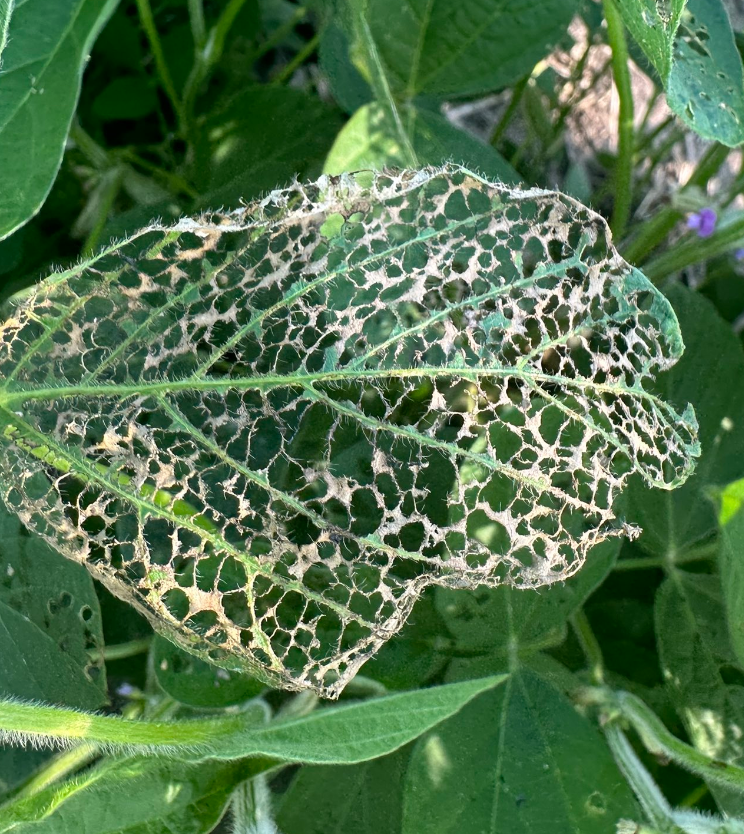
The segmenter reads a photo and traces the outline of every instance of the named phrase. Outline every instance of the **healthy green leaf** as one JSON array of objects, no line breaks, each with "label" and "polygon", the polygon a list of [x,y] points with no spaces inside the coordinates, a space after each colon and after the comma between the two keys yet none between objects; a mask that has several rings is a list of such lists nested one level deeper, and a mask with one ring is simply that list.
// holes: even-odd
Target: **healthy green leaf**
[{"label": "healthy green leaf", "polygon": [[208,765],[135,757],[122,760],[109,760],[73,780],[46,788],[29,798],[12,802],[0,808],[0,831],[18,834],[118,834],[208,834],[221,819],[233,788],[262,769],[261,760],[235,762],[212,762]]},{"label": "healthy green leaf", "polygon": [[695,416],[689,407],[681,415],[646,389],[654,374],[674,364],[683,348],[673,309],[643,275],[618,258],[602,218],[564,195],[496,186],[458,166],[390,174],[327,177],[312,185],[296,184],[235,212],[149,228],[42,284],[0,330],[0,479],[6,501],[30,526],[148,616],[169,638],[219,664],[259,674],[269,682],[333,695],[403,622],[424,587],[544,586],[576,573],[590,548],[602,540],[636,532],[614,518],[613,501],[632,470],[651,484],[671,488],[687,479],[698,451]]},{"label": "healthy green leaf", "polygon": [[583,569],[564,583],[555,584],[536,594],[527,594],[520,590],[505,586],[493,589],[482,588],[469,592],[455,591],[444,588],[436,588],[437,605],[456,641],[458,650],[467,651],[487,650],[491,659],[496,654],[505,657],[514,653],[530,654],[542,648],[563,642],[568,618],[606,577],[612,569],[617,559],[620,543],[616,541],[608,541],[595,548]]},{"label": "healthy green leaf", "polygon": [[100,610],[91,578],[82,566],[62,558],[39,538],[28,535],[17,519],[0,505],[0,696],[40,700],[93,710],[107,702],[105,671],[101,660],[92,661],[89,650],[102,651],[103,645]]},{"label": "healthy green leaf", "polygon": [[[563,36],[578,5],[574,0],[483,0],[413,0],[403,3],[393,0],[367,0],[365,18],[369,27],[369,35],[376,45],[382,68],[394,98],[409,100],[422,93],[448,98],[476,95],[506,87],[523,77]],[[375,71],[368,67],[368,76]]]},{"label": "healthy green leaf", "polygon": [[[448,161],[456,161],[492,180],[517,184],[520,176],[497,151],[454,126],[443,116],[427,110],[418,110],[411,105],[401,108],[402,125],[421,164],[440,165]],[[379,170],[391,166],[405,165],[405,153],[384,108],[375,102],[361,107],[351,118],[337,136],[324,165],[324,172],[335,174],[367,168]]]},{"label": "healthy green leaf", "polygon": [[277,825],[282,834],[394,834],[401,833],[404,777],[411,751],[408,746],[391,755],[353,766],[306,766],[301,769],[282,799],[276,817]]},{"label": "healthy green leaf", "polygon": [[10,741],[47,741],[80,739],[150,753],[169,753],[190,761],[238,759],[249,756],[270,757],[278,761],[326,764],[352,764],[385,755],[396,750],[455,713],[476,696],[502,683],[506,675],[486,678],[402,693],[316,711],[304,716],[263,724],[264,711],[258,702],[243,712],[219,718],[166,723],[127,720],[82,713],[51,707],[0,701],[0,729]]},{"label": "healthy green leaf", "polygon": [[634,800],[600,736],[588,719],[580,715],[558,690],[530,670],[515,671],[503,687],[480,696],[457,715],[417,742],[406,777],[403,834],[447,834],[464,831],[477,831],[481,834],[605,834],[614,830],[619,818],[638,818]]},{"label": "healthy green leaf", "polygon": [[744,354],[739,341],[729,325],[721,319],[712,305],[699,294],[677,284],[667,293],[678,319],[687,349],[681,361],[671,370],[659,377],[652,390],[672,402],[692,402],[700,421],[700,441],[703,452],[694,475],[683,487],[673,493],[651,492],[641,483],[631,483],[628,492],[628,518],[644,529],[638,543],[648,552],[671,560],[706,541],[717,529],[715,507],[706,494],[711,487],[724,484],[744,474]]},{"label": "healthy green leaf", "polygon": [[[715,759],[740,765],[744,762],[744,747],[741,730],[744,725],[744,686],[726,683],[723,668],[736,665],[728,633],[718,577],[674,571],[658,591],[655,610],[659,652],[666,684],[676,710],[684,722],[691,741],[698,750]],[[711,783],[710,787],[723,811],[734,816],[744,815],[744,797]]]},{"label": "healthy green leaf", "polygon": [[654,67],[663,81],[667,79],[672,68],[674,44],[680,21],[685,5],[685,0],[614,0],[622,16],[624,22],[634,38]]},{"label": "healthy green leaf", "polygon": [[201,708],[217,708],[239,703],[257,695],[266,688],[261,682],[251,677],[217,667],[186,652],[164,638],[156,635],[152,648],[152,665],[158,683],[166,693],[183,704]]},{"label": "healthy green leaf", "polygon": [[[2,66],[0,73],[0,170],[0,240],[7,236],[37,213],[46,198],[61,163],[66,138],[79,93],[82,71],[95,38],[119,0],[17,0],[0,9],[0,47]],[[4,29],[7,34],[7,43],[2,51]]]}]

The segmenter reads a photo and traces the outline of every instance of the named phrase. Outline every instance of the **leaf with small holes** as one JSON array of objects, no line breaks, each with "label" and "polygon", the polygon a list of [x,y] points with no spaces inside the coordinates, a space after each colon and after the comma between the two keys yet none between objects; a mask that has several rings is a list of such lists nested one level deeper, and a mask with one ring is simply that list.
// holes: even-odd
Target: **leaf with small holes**
[{"label": "leaf with small holes", "polygon": [[649,484],[671,488],[687,479],[699,450],[692,408],[680,414],[647,390],[655,373],[675,363],[684,348],[668,301],[614,251],[603,219],[563,194],[497,186],[456,165],[438,169],[322,178],[315,184],[294,184],[236,212],[150,227],[42,284],[0,329],[0,486],[8,504],[32,528],[144,613],[169,639],[228,668],[242,668],[275,685],[337,695],[356,670],[401,626],[426,585],[542,587],[575,574],[593,544],[636,531],[614,517],[613,502],[630,472],[638,471]]},{"label": "leaf with small holes", "polygon": [[[0,506],[0,695],[39,700],[94,710],[107,702],[105,671],[100,657],[103,641],[100,610],[92,580],[84,568],[63,558],[37,537],[29,535],[16,517]],[[93,661],[90,650],[97,650],[99,659]]]}]

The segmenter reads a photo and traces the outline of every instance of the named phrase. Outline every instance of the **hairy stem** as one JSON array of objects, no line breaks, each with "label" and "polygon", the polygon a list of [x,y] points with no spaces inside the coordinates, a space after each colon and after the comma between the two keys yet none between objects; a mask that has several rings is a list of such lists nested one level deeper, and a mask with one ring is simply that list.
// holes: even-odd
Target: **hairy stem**
[{"label": "hairy stem", "polygon": [[153,54],[158,75],[162,85],[169,99],[180,122],[184,121],[182,104],[175,88],[164,54],[159,34],[155,25],[150,0],[136,0],[139,16]]}]

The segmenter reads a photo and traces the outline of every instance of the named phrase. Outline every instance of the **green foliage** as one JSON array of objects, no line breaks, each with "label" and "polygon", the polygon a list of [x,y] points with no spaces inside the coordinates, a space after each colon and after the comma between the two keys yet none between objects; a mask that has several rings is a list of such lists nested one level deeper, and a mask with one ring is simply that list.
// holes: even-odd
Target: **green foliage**
[{"label": "green foliage", "polygon": [[725,5],[722,0],[613,0],[618,6],[631,33],[657,71],[666,91],[669,106],[691,128],[704,138],[715,140],[732,147],[744,143],[744,73]]},{"label": "green foliage", "polygon": [[[9,507],[0,509],[0,834],[107,834],[744,834],[744,229],[741,162],[727,149],[744,141],[742,4],[722,0],[106,0],[0,0],[0,292],[0,487]],[[692,212],[717,214],[714,232],[702,238]]]},{"label": "green foliage", "polygon": [[47,196],[61,163],[65,141],[79,93],[82,71],[93,42],[119,0],[48,0],[42,3],[7,0],[0,7],[0,58],[2,70],[0,97],[0,158],[5,161],[0,170],[0,241],[37,213]]}]

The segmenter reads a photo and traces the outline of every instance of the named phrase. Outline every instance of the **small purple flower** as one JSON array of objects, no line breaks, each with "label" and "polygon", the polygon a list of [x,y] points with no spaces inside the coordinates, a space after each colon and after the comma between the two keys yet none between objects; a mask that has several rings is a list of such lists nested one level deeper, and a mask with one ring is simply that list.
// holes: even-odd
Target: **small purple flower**
[{"label": "small purple flower", "polygon": [[734,255],[737,261],[744,261],[744,248],[739,248],[735,250]]},{"label": "small purple flower", "polygon": [[698,236],[702,238],[706,238],[712,235],[715,230],[717,219],[717,213],[713,208],[705,207],[699,212],[693,213],[688,217],[687,224],[687,228],[696,231]]}]

